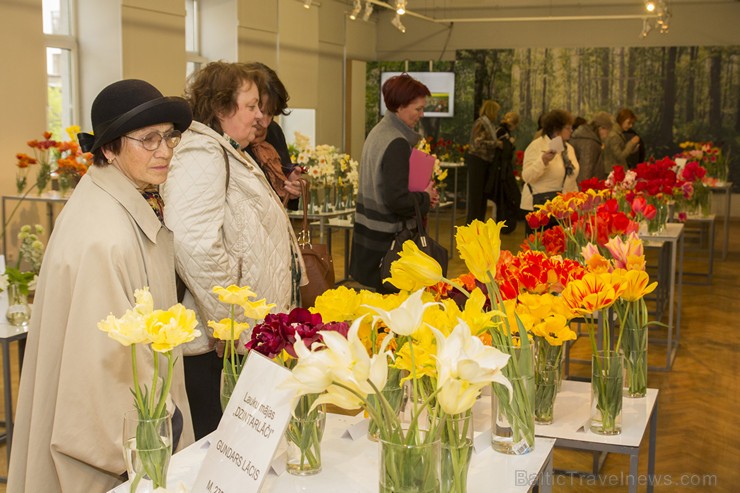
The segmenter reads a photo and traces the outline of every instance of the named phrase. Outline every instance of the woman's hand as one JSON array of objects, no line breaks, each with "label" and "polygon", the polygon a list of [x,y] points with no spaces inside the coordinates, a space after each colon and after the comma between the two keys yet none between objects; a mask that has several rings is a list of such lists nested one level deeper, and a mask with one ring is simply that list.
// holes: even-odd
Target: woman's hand
[{"label": "woman's hand", "polygon": [[439,194],[437,190],[434,185],[434,181],[430,181],[428,185],[424,191],[429,194],[430,200],[430,208],[433,208],[437,206],[439,202]]},{"label": "woman's hand", "polygon": [[547,166],[551,160],[555,157],[556,153],[554,150],[548,150],[542,154],[542,160],[544,165]]},{"label": "woman's hand", "polygon": [[284,183],[285,190],[292,200],[301,196],[301,188],[300,183],[301,173],[300,168],[296,167],[290,174],[287,179]]}]

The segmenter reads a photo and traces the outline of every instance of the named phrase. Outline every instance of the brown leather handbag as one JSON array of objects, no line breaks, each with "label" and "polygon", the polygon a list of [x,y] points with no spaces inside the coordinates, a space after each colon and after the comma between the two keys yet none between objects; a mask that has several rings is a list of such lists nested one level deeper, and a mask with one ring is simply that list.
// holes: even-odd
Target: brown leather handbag
[{"label": "brown leather handbag", "polygon": [[325,244],[312,243],[308,217],[308,183],[304,180],[300,180],[301,184],[303,203],[303,218],[302,227],[298,234],[298,243],[305,266],[309,283],[300,287],[301,297],[301,304],[305,309],[313,306],[317,297],[326,291],[335,287],[335,276],[332,258]]}]

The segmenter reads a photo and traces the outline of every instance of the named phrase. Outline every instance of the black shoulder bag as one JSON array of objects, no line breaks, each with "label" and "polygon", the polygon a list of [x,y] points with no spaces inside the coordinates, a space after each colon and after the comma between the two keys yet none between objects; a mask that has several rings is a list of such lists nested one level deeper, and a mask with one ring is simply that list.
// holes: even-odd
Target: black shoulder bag
[{"label": "black shoulder bag", "polygon": [[[444,277],[447,273],[448,259],[448,251],[428,235],[424,227],[419,206],[415,196],[413,196],[416,217],[417,227],[416,231],[411,231],[404,220],[402,230],[397,233],[389,249],[380,262],[380,268],[381,280],[391,277],[390,270],[391,264],[399,258],[403,245],[406,241],[411,240],[416,244],[419,249],[436,260],[440,264]],[[397,290],[397,288],[389,283],[384,283],[385,288]]]}]

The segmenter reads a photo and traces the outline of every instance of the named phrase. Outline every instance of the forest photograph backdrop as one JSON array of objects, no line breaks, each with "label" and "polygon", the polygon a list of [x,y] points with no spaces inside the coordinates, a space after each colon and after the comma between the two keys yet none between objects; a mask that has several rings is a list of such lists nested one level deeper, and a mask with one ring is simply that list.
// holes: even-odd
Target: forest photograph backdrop
[{"label": "forest photograph backdrop", "polygon": [[681,141],[714,141],[730,156],[730,178],[737,186],[740,176],[740,47],[668,47],[634,48],[552,48],[493,50],[458,50],[455,61],[369,62],[367,73],[366,133],[380,118],[379,107],[380,73],[388,71],[449,71],[455,73],[455,115],[450,118],[423,118],[422,134],[448,139],[461,144],[467,143],[471,126],[483,99],[494,99],[502,105],[501,116],[508,111],[518,112],[522,120],[517,133],[517,149],[525,149],[535,132],[538,115],[559,107],[588,120],[596,111],[606,111],[614,115],[622,108],[631,108],[639,118],[634,127],[643,139],[647,156],[661,157],[678,153]]}]

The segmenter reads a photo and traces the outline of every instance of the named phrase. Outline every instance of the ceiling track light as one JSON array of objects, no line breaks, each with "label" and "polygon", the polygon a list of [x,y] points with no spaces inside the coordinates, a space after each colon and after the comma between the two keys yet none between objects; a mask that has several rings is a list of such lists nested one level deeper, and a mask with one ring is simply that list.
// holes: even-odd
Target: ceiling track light
[{"label": "ceiling track light", "polygon": [[366,0],[365,6],[362,17],[363,22],[368,22],[373,12],[374,8],[373,4],[371,2],[367,1]]},{"label": "ceiling track light", "polygon": [[396,0],[395,5],[396,12],[399,16],[403,15],[407,12],[406,11],[407,0]]},{"label": "ceiling track light", "polygon": [[656,7],[656,3],[655,2],[651,0],[647,0],[645,3],[645,8],[648,12],[652,12],[655,11]]},{"label": "ceiling track light", "polygon": [[349,13],[349,18],[354,21],[360,13],[362,9],[362,1],[360,0],[354,0],[354,3],[353,8],[350,14]]},{"label": "ceiling track light", "polygon": [[401,20],[401,18],[400,14],[396,14],[393,19],[392,18],[391,24],[398,29],[401,33],[405,33],[406,29]]},{"label": "ceiling track light", "polygon": [[312,0],[303,0],[303,4],[304,8],[309,9],[311,9],[310,8],[312,4]]}]

